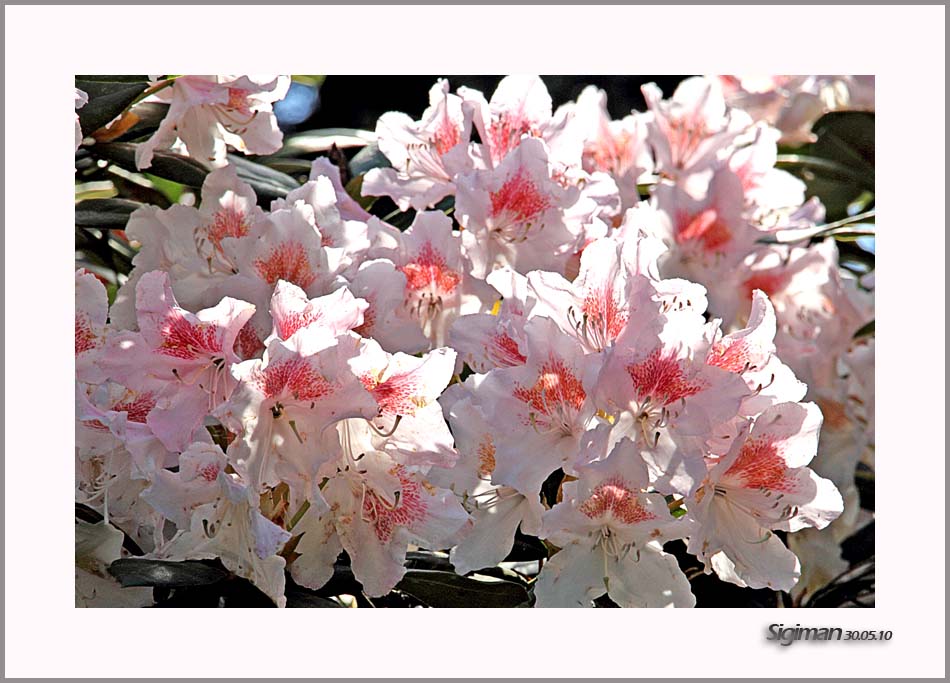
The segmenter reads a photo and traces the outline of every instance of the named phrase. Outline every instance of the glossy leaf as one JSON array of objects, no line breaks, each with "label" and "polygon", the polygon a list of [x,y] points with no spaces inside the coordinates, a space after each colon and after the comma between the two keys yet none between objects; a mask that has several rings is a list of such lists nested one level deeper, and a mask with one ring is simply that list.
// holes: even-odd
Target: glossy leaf
[{"label": "glossy leaf", "polygon": [[144,205],[140,203],[124,199],[88,199],[75,204],[75,225],[82,227],[93,227],[105,229],[124,229],[131,213]]},{"label": "glossy leaf", "polygon": [[202,586],[213,584],[229,577],[231,573],[218,563],[190,560],[176,562],[138,558],[125,558],[114,561],[109,568],[109,573],[119,581],[123,587],[138,586],[146,586],[172,588]]},{"label": "glossy leaf", "polygon": [[346,186],[345,189],[348,195],[352,198],[365,210],[369,211],[376,202],[377,197],[367,196],[362,196],[362,186],[365,175],[359,175],[352,178]]},{"label": "glossy leaf", "polygon": [[351,159],[349,165],[351,176],[355,177],[364,174],[373,168],[389,168],[392,166],[388,159],[379,149],[377,144],[373,142],[362,149]]},{"label": "glossy leaf", "polygon": [[[86,92],[90,100],[77,112],[79,117],[83,134],[87,136],[107,124],[126,109],[140,95],[148,88],[148,79],[129,81],[87,81],[76,78],[76,87]],[[132,77],[137,79],[141,77]]]},{"label": "glossy leaf", "polygon": [[869,337],[873,337],[875,333],[875,322],[876,321],[872,320],[863,326],[854,334],[854,338]]},{"label": "glossy leaf", "polygon": [[268,199],[283,198],[289,192],[300,187],[299,183],[289,175],[273,168],[249,160],[239,155],[229,154],[227,158],[230,165],[235,169],[239,178],[250,185],[259,198]]},{"label": "glossy leaf", "polygon": [[816,141],[796,150],[791,154],[779,155],[779,167],[789,171],[801,178],[806,183],[808,196],[817,196],[825,206],[827,218],[833,220],[846,217],[850,206],[867,192],[873,196],[875,188],[875,118],[872,112],[830,112],[815,123],[812,130],[817,137]]},{"label": "glossy leaf", "polygon": [[[167,151],[155,151],[152,164],[147,170],[150,174],[163,178],[194,188],[200,188],[209,170],[194,159]],[[89,148],[92,153],[121,167],[134,172],[138,171],[135,162],[135,150],[138,145],[131,143],[109,143],[99,144]]]},{"label": "glossy leaf", "polygon": [[397,585],[396,589],[412,596],[431,607],[515,607],[529,600],[529,594],[525,588],[513,582],[500,580],[482,581],[444,571],[410,570]]},{"label": "glossy leaf", "polygon": [[277,154],[286,155],[328,152],[334,145],[341,149],[348,148],[364,147],[376,142],[376,134],[371,131],[349,128],[327,128],[307,131],[295,134],[285,139],[283,147]]}]

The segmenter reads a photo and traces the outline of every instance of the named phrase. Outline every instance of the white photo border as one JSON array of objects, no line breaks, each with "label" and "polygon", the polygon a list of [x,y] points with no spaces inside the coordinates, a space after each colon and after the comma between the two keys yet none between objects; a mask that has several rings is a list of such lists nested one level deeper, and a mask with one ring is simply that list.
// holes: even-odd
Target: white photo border
[{"label": "white photo border", "polygon": [[[944,676],[945,477],[944,458],[945,7],[939,6],[788,6],[782,7],[512,6],[242,6],[6,7],[5,150],[5,365],[5,631],[7,676],[108,677],[476,676],[661,677]],[[883,225],[877,248],[877,451],[877,608],[866,610],[724,610],[664,611],[582,610],[577,612],[392,610],[291,611],[278,615],[260,611],[80,610],[73,608],[73,355],[68,345],[73,299],[72,197],[67,193],[74,141],[72,80],[75,73],[249,73],[410,74],[440,71],[455,73],[812,73],[875,74],[877,78],[877,209]],[[894,631],[889,643],[804,643],[785,648],[764,640],[770,623]]]}]

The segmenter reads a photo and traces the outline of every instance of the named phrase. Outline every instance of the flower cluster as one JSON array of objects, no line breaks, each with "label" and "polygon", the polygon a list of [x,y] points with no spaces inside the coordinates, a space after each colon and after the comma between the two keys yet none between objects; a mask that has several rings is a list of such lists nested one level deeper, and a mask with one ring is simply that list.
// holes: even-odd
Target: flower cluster
[{"label": "flower cluster", "polygon": [[[76,272],[76,500],[99,510],[153,559],[216,559],[284,605],[285,571],[301,586],[317,590],[328,582],[343,551],[366,596],[385,596],[403,579],[409,549],[445,551],[458,574],[503,563],[519,533],[542,538],[550,554],[532,585],[537,606],[587,606],[604,594],[620,606],[693,606],[691,586],[670,547],[675,543],[723,581],[790,592],[803,575],[802,565],[778,532],[804,557],[809,582],[834,571],[816,557],[839,563],[836,543],[857,524],[854,469],[873,440],[873,345],[853,342],[855,332],[873,317],[871,294],[838,269],[835,241],[791,240],[822,222],[824,209],[795,177],[775,168],[779,131],[732,105],[737,96],[717,79],[689,78],[666,100],[655,86],[644,86],[648,111],[611,121],[604,93],[592,87],[558,110],[538,77],[505,77],[491,97],[439,80],[420,121],[394,111],[379,118],[375,143],[389,162],[362,176],[362,197],[347,194],[338,166],[325,157],[313,162],[309,180],[266,207],[226,160],[227,144],[245,153],[274,153],[282,144],[271,106],[288,92],[288,76],[180,76],[154,92],[171,106],[156,134],[136,147],[136,164],[147,169],[156,150],[172,147],[210,167],[197,205],[145,206],[132,213],[124,233],[138,248],[130,274],[109,305],[105,286],[89,271]],[[403,231],[363,208],[382,195],[414,217]],[[843,513],[836,534],[818,533]]]}]

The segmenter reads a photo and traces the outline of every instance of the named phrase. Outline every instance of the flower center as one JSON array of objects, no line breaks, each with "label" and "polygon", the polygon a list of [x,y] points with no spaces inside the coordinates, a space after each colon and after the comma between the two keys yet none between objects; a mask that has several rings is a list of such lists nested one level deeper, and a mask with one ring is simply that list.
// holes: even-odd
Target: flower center
[{"label": "flower center", "polygon": [[659,349],[655,349],[647,359],[639,363],[628,365],[626,369],[632,381],[637,398],[641,403],[656,406],[665,406],[695,394],[704,388],[700,382],[687,380],[681,361],[677,360],[672,352],[664,353]]},{"label": "flower center", "polygon": [[303,245],[297,242],[285,242],[272,249],[266,258],[255,260],[254,265],[260,277],[273,287],[281,278],[304,289],[310,287],[317,278],[308,260],[306,251]]},{"label": "flower center", "polygon": [[[550,198],[542,194],[533,180],[529,177],[525,169],[520,168],[515,174],[509,177],[498,191],[490,194],[491,214],[496,226],[495,230],[505,239],[512,242],[527,239],[529,232],[541,218],[543,213],[551,207]],[[543,224],[537,228],[543,228]]]},{"label": "flower center", "polygon": [[425,242],[414,260],[399,268],[407,277],[407,289],[416,292],[427,290],[437,294],[446,295],[451,294],[461,281],[461,277],[458,273],[447,267],[445,259],[441,253],[434,249],[430,242]]},{"label": "flower center", "polygon": [[410,479],[403,468],[399,466],[395,471],[400,483],[400,489],[392,496],[392,500],[387,496],[369,488],[364,482],[361,508],[363,521],[372,524],[378,540],[385,543],[391,540],[394,530],[398,527],[408,527],[424,519],[426,515],[427,506],[422,496],[421,485],[417,482]]},{"label": "flower center", "polygon": [[732,233],[715,208],[707,208],[694,216],[682,215],[678,218],[678,224],[675,237],[677,244],[681,244],[694,241],[699,243],[706,252],[718,251],[732,240]]},{"label": "flower center", "polygon": [[673,114],[667,120],[667,136],[669,141],[672,163],[676,168],[681,169],[685,168],[702,143],[712,133],[707,128],[704,121],[697,115],[693,116],[680,114]]},{"label": "flower center", "polygon": [[272,364],[254,374],[252,380],[264,396],[269,399],[288,395],[299,401],[312,401],[326,397],[333,392],[333,385],[314,368],[306,359],[296,358]]},{"label": "flower center", "polygon": [[577,508],[590,519],[612,519],[624,524],[632,524],[656,518],[654,514],[645,508],[638,500],[637,493],[633,490],[619,477],[611,477],[597,486],[587,500]]},{"label": "flower center", "polygon": [[527,404],[530,410],[525,423],[544,430],[559,429],[566,435],[573,434],[576,418],[586,399],[586,393],[581,382],[561,359],[552,358],[541,366],[538,378],[534,385],[529,388],[518,384],[513,393],[515,398]]},{"label": "flower center", "polygon": [[77,314],[75,321],[75,354],[77,355],[93,349],[98,345],[96,335],[92,332],[91,327],[88,321],[85,317],[81,317]]},{"label": "flower center", "polygon": [[201,356],[216,354],[222,352],[222,344],[215,326],[208,324],[189,322],[180,311],[172,309],[166,316],[159,329],[162,340],[162,344],[157,350],[160,354],[186,360],[193,360]]},{"label": "flower center", "polygon": [[489,137],[491,141],[491,158],[496,165],[513,149],[517,147],[523,135],[528,134],[537,137],[539,133],[529,120],[521,116],[505,112],[497,115],[494,119],[489,130]]}]

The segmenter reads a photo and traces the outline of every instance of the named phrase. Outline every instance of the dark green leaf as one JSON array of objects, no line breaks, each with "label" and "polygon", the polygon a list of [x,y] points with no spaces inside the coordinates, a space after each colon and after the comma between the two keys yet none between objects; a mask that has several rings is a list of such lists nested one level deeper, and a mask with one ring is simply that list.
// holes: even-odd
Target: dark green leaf
[{"label": "dark green leaf", "polygon": [[168,104],[156,102],[142,102],[135,105],[132,111],[139,120],[127,131],[118,139],[125,140],[130,140],[143,139],[147,137],[158,128],[166,116],[169,108]]},{"label": "dark green leaf", "polygon": [[234,167],[239,178],[250,185],[259,198],[269,199],[284,198],[287,193],[300,187],[300,185],[294,178],[287,174],[277,170],[249,160],[236,154],[228,154],[228,163]]},{"label": "dark green leaf", "polygon": [[88,94],[89,100],[78,112],[81,127],[84,135],[89,135],[111,121],[122,112],[142,93],[148,88],[148,80],[134,81],[85,81],[76,79],[76,87]]},{"label": "dark green leaf", "polygon": [[[153,156],[152,165],[147,169],[148,173],[163,178],[194,188],[200,188],[209,170],[193,159],[167,151],[156,151]],[[98,144],[88,148],[92,154],[112,162],[121,167],[134,172],[138,171],[135,162],[135,154],[136,144],[128,143]]]},{"label": "dark green leaf", "polygon": [[862,508],[873,511],[875,508],[875,471],[863,463],[859,463],[856,469],[855,478],[855,484],[859,493],[860,504]]},{"label": "dark green leaf", "polygon": [[76,87],[81,87],[79,82],[90,83],[88,82],[105,84],[112,83],[131,83],[148,82],[149,79],[147,75],[76,75]]},{"label": "dark green leaf", "polygon": [[291,608],[340,608],[343,606],[328,598],[319,596],[312,592],[296,586],[288,586],[285,595],[287,600],[286,607]]},{"label": "dark green leaf", "polygon": [[285,157],[272,156],[265,158],[259,158],[258,162],[268,167],[287,174],[291,174],[309,176],[312,164],[310,160]]},{"label": "dark green leaf", "polygon": [[377,143],[374,142],[361,149],[349,162],[350,173],[353,177],[364,174],[372,168],[390,168],[391,164],[387,157],[379,150]]},{"label": "dark green leaf", "polygon": [[401,231],[405,231],[413,222],[417,212],[411,208],[405,212],[399,211],[398,210],[386,215],[383,220]]},{"label": "dark green leaf", "polygon": [[833,112],[822,117],[812,128],[818,140],[787,155],[779,155],[779,165],[800,177],[806,183],[808,196],[817,196],[825,206],[828,220],[834,220],[848,216],[848,207],[864,196],[863,206],[868,206],[867,194],[873,195],[875,188],[875,120],[873,112]]},{"label": "dark green leaf", "polygon": [[445,555],[438,554],[428,551],[411,551],[407,553],[405,565],[407,569],[436,570],[451,572],[453,571],[453,566]]},{"label": "dark green leaf", "polygon": [[377,199],[376,197],[362,195],[362,186],[365,175],[359,175],[353,177],[346,185],[345,190],[349,196],[357,202],[364,210],[369,211],[375,203]]},{"label": "dark green leaf", "polygon": [[797,229],[784,229],[764,236],[756,241],[767,244],[799,242],[833,237],[843,240],[853,240],[859,237],[875,235],[874,224],[876,217],[876,213],[873,209],[864,213],[847,217],[840,220],[816,226]]},{"label": "dark green leaf", "polygon": [[511,550],[505,560],[509,562],[529,562],[548,558],[548,550],[542,541],[535,537],[523,534],[519,529],[516,533],[515,539]]},{"label": "dark green leaf", "polygon": [[873,112],[844,111],[828,113],[817,121],[811,130],[817,137],[817,141],[808,148],[817,156],[840,161],[842,164],[865,171],[873,184],[875,157],[875,116]]},{"label": "dark green leaf", "polygon": [[431,607],[515,607],[529,600],[529,595],[525,588],[513,582],[505,581],[482,581],[448,572],[441,571],[409,570],[397,586],[397,590],[412,596]]},{"label": "dark green leaf", "polygon": [[875,321],[871,319],[871,321],[864,325],[854,334],[854,338],[859,338],[869,336],[874,336],[875,332]]},{"label": "dark green leaf", "polygon": [[341,149],[365,146],[374,143],[376,136],[374,132],[350,128],[327,128],[301,132],[287,137],[282,148],[277,154],[280,155],[322,153],[329,152],[334,145]]},{"label": "dark green leaf", "polygon": [[109,568],[109,573],[119,581],[123,587],[140,586],[147,586],[173,588],[188,587],[209,585],[228,578],[230,574],[222,565],[203,561],[191,560],[176,562],[136,558],[124,558],[114,561]]},{"label": "dark green leaf", "polygon": [[792,171],[799,171],[803,169],[818,173],[830,179],[846,182],[860,181],[860,174],[854,169],[834,160],[805,154],[782,154],[777,157],[776,163],[777,167]]},{"label": "dark green leaf", "polygon": [[437,203],[433,208],[433,210],[441,211],[445,213],[449,214],[454,211],[455,205],[455,197],[450,195],[446,197]]},{"label": "dark green leaf", "polygon": [[93,227],[105,229],[124,229],[131,213],[144,205],[140,203],[123,199],[89,199],[77,203],[75,207],[75,225],[82,227]]}]

